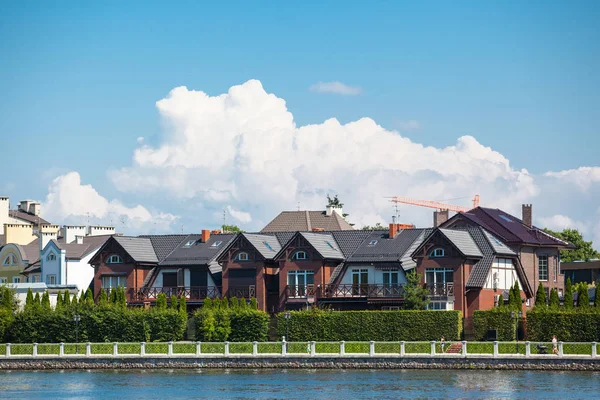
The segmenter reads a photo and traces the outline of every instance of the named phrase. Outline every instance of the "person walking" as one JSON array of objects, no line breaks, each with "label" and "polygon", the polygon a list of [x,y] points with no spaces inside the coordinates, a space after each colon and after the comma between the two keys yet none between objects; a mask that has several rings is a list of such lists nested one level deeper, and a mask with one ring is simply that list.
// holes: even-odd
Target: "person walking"
[{"label": "person walking", "polygon": [[557,355],[559,355],[558,344],[557,338],[556,335],[553,335],[552,338],[552,344],[553,348],[552,352]]},{"label": "person walking", "polygon": [[440,340],[440,344],[441,352],[444,353],[445,342],[445,338],[443,335]]}]

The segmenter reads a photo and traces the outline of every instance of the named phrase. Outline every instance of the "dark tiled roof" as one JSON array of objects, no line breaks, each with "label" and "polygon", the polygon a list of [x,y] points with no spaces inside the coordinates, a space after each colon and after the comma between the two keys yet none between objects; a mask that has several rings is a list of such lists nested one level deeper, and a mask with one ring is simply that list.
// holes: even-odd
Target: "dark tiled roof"
[{"label": "dark tiled roof", "polygon": [[280,244],[282,247],[288,243],[295,234],[296,232],[289,231],[287,232],[279,232],[267,233],[265,234],[270,234],[275,236],[278,240]]},{"label": "dark tiled roof", "polygon": [[[160,262],[160,266],[196,265],[206,265],[218,257],[221,253],[236,236],[236,234],[213,234],[206,243],[201,242],[201,235],[192,234],[180,243],[164,260]],[[187,243],[193,241],[193,245],[187,246]],[[220,242],[218,246],[216,244]]]},{"label": "dark tiled roof", "polygon": [[483,256],[473,267],[466,284],[466,287],[482,288],[485,284],[492,264],[495,257],[495,253],[493,248],[485,236],[481,228],[468,228],[468,231],[475,242],[483,254]]},{"label": "dark tiled roof", "polygon": [[388,231],[371,231],[369,236],[365,239],[357,249],[348,259],[348,263],[373,262],[390,262],[399,261],[410,247],[423,231],[423,229],[406,229],[397,234],[392,240],[389,237]]},{"label": "dark tiled roof", "polygon": [[151,240],[146,237],[135,237],[115,236],[113,237],[134,260],[134,261],[144,263],[157,263],[158,261]]},{"label": "dark tiled roof", "polygon": [[343,231],[334,231],[328,233],[332,234],[339,246],[343,254],[346,258],[350,257],[359,247],[370,235],[374,231],[356,230],[347,230]]},{"label": "dark tiled roof", "polygon": [[272,259],[281,249],[281,245],[278,240],[274,235],[255,234],[247,233],[242,233],[242,236],[266,259]]},{"label": "dark tiled roof", "polygon": [[592,260],[585,262],[581,261],[569,262],[561,262],[560,266],[561,270],[579,270],[596,269],[600,269],[600,260]]},{"label": "dark tiled roof", "polygon": [[[479,207],[466,212],[458,214],[483,227],[509,244],[530,244],[540,246],[547,246],[570,247],[573,246],[567,242],[546,233],[534,226],[530,228],[523,224],[522,220],[507,213],[499,209]],[[455,216],[443,225],[446,226],[457,216]]]},{"label": "dark tiled roof", "polygon": [[468,232],[461,230],[440,228],[439,231],[464,255],[468,257],[484,257],[479,247],[475,243],[472,236]]},{"label": "dark tiled roof", "polygon": [[187,239],[191,235],[187,234],[176,234],[172,235],[143,235],[139,237],[149,238],[151,242],[155,252],[157,258],[159,262],[163,260],[175,249]]},{"label": "dark tiled roof", "polygon": [[311,231],[316,228],[328,231],[353,230],[352,226],[341,216],[335,211],[328,217],[325,211],[283,211],[261,230],[261,233],[272,232],[307,231]]},{"label": "dark tiled roof", "polygon": [[302,235],[306,241],[308,241],[313,248],[318,251],[321,256],[326,259],[332,259],[343,260],[344,256],[339,247],[337,243],[331,234],[319,233],[307,232],[303,232],[299,234]]},{"label": "dark tiled roof", "polygon": [[50,224],[50,222],[46,221],[46,220],[40,217],[23,211],[19,209],[15,209],[17,210],[9,210],[9,215],[10,217],[26,221],[36,225],[45,224]]}]

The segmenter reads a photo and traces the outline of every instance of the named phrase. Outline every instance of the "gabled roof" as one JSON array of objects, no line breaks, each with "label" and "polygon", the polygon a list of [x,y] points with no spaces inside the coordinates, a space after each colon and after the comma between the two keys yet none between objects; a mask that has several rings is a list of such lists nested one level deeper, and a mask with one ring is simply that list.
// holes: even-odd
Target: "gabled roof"
[{"label": "gabled roof", "polygon": [[83,238],[83,242],[81,244],[75,243],[65,243],[60,240],[52,240],[51,242],[58,248],[65,251],[66,259],[75,260],[80,260],[101,247],[112,235],[99,235],[97,236],[87,236]]},{"label": "gabled roof", "polygon": [[372,231],[370,234],[347,260],[348,263],[375,262],[400,262],[407,251],[415,241],[422,233],[424,229],[408,229],[400,231],[395,237],[390,239],[388,231]]},{"label": "gabled roof", "polygon": [[328,231],[353,230],[352,226],[340,215],[335,211],[329,216],[323,211],[283,211],[262,229],[260,233],[273,232],[306,231],[311,231],[314,229],[322,229]]},{"label": "gabled roof", "polygon": [[449,226],[458,218],[463,217],[477,225],[481,226],[504,241],[510,244],[526,244],[538,246],[554,246],[562,248],[574,248],[571,244],[544,232],[535,226],[529,227],[523,224],[522,220],[507,213],[499,209],[477,207],[477,208],[457,214],[441,225],[444,226]]},{"label": "gabled roof", "polygon": [[146,263],[158,263],[158,259],[156,255],[150,238],[137,237],[113,236],[113,238],[129,255],[135,262]]},{"label": "gabled roof", "polygon": [[179,244],[165,259],[160,262],[160,266],[202,265],[208,265],[219,256],[222,252],[236,236],[236,234],[212,234],[205,244],[201,240],[201,235],[192,234],[183,239]]},{"label": "gabled roof", "polygon": [[240,234],[266,259],[273,259],[278,252],[280,251],[282,247],[276,236],[270,235],[266,235],[246,233]]},{"label": "gabled roof", "polygon": [[433,228],[427,228],[423,229],[419,229],[420,233],[409,247],[404,253],[400,260],[403,269],[406,271],[416,267],[416,264],[412,257],[412,255],[415,251],[431,233],[433,230]]},{"label": "gabled roof", "polygon": [[19,209],[15,209],[13,210],[9,210],[9,217],[22,220],[36,225],[47,224],[51,224],[49,222],[39,216],[34,215]]},{"label": "gabled roof", "polygon": [[163,260],[191,235],[188,234],[175,234],[171,235],[142,235],[139,237],[149,238],[151,242],[157,258],[159,262]]},{"label": "gabled roof", "polygon": [[468,257],[484,257],[481,251],[474,241],[471,235],[467,231],[447,229],[440,228],[439,230],[460,252],[464,255]]},{"label": "gabled roof", "polygon": [[344,256],[332,235],[330,234],[306,232],[301,232],[300,234],[322,257],[328,259],[336,259],[343,260]]}]

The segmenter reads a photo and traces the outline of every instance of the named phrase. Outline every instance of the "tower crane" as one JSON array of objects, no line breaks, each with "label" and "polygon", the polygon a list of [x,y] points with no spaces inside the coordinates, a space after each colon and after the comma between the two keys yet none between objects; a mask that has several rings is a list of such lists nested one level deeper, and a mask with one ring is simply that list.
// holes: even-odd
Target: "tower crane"
[{"label": "tower crane", "polygon": [[473,208],[478,208],[480,201],[480,196],[477,194],[475,194],[472,200],[473,207],[471,208],[455,205],[447,204],[439,202],[428,200],[422,200],[405,197],[396,196],[392,197],[390,201],[396,203],[400,203],[416,205],[424,207],[433,208],[443,211],[466,212]]}]

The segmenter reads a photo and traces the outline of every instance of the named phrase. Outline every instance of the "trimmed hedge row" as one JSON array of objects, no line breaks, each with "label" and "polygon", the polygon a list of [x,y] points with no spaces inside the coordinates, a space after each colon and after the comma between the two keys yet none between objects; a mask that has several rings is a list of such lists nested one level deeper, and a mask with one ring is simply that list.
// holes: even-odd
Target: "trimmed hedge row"
[{"label": "trimmed hedge row", "polygon": [[[78,336],[78,341],[103,342],[172,341],[183,340],[186,327],[187,317],[178,311],[170,309],[158,309],[154,308],[148,311],[140,309],[126,309],[114,307],[98,307],[77,309],[80,318]],[[43,343],[76,342],[76,326],[73,320],[74,310],[61,310],[57,311],[39,310],[16,313],[5,331],[4,338],[6,342],[17,343]]]},{"label": "trimmed hedge row", "polygon": [[497,330],[499,341],[512,341],[516,339],[516,322],[515,318],[511,318],[509,310],[496,308],[486,311],[474,311],[473,318],[476,340],[480,341],[487,340],[487,331],[493,329]]},{"label": "trimmed hedge row", "polygon": [[528,340],[535,341],[550,341],[553,335],[557,336],[558,340],[566,342],[591,342],[600,340],[600,313],[595,311],[584,312],[543,310],[534,310],[527,313],[527,334]]},{"label": "trimmed hedge row", "polygon": [[283,313],[277,314],[277,336],[288,336],[287,341],[397,341],[401,340],[408,341],[439,340],[443,335],[447,341],[459,340],[462,326],[461,315],[460,311],[332,311],[326,311],[316,309],[307,311],[294,311],[290,312],[291,319],[286,320]]}]

